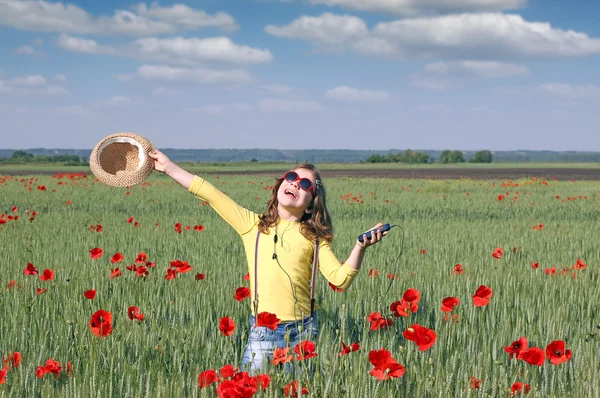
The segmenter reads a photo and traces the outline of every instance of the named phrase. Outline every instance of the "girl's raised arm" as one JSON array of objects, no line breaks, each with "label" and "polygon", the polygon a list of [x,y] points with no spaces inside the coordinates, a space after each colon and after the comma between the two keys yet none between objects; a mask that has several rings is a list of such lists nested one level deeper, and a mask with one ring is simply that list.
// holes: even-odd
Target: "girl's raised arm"
[{"label": "girl's raised arm", "polygon": [[158,171],[164,173],[172,178],[181,185],[187,190],[191,185],[194,175],[188,172],[180,167],[174,163],[165,155],[161,152],[157,150],[153,152],[149,153],[149,155],[154,161],[154,168]]}]

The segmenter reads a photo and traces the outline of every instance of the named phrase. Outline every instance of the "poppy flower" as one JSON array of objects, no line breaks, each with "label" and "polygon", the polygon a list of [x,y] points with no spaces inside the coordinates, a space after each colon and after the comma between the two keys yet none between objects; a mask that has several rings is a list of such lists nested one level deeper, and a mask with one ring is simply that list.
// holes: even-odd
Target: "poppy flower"
[{"label": "poppy flower", "polygon": [[53,280],[55,275],[54,271],[49,269],[45,269],[40,276],[40,280],[43,281],[51,281]]},{"label": "poppy flower", "polygon": [[479,389],[481,384],[483,380],[478,379],[475,377],[474,376],[470,376],[469,379],[471,389],[475,389],[475,388]]},{"label": "poppy flower", "polygon": [[98,259],[103,255],[103,251],[101,248],[97,248],[97,247],[90,250],[90,257],[93,259]]},{"label": "poppy flower", "polygon": [[518,360],[522,359],[521,356],[523,352],[527,351],[528,347],[528,342],[527,338],[524,336],[520,338],[521,339],[515,341],[509,346],[504,347],[505,351],[510,354],[510,359],[514,359],[513,358],[515,355],[517,359]]},{"label": "poppy flower", "polygon": [[293,359],[293,355],[288,355],[289,350],[289,346],[284,348],[275,348],[273,352],[273,359],[271,360],[271,364],[276,365],[280,364],[284,364],[291,361]]},{"label": "poppy flower", "polygon": [[217,374],[214,370],[207,370],[198,375],[198,387],[200,388],[204,388],[209,386],[213,383],[221,381],[220,380]]},{"label": "poppy flower", "polygon": [[235,293],[234,297],[236,300],[241,302],[244,299],[250,297],[250,289],[246,287],[239,287],[241,288],[237,288]]},{"label": "poppy flower", "polygon": [[41,366],[37,368],[36,372],[36,376],[39,378],[43,378],[44,375],[48,373],[52,373],[56,375],[57,377],[60,376],[60,373],[63,368],[61,367],[59,362],[54,360],[51,358],[46,361],[46,362],[45,366]]},{"label": "poppy flower", "polygon": [[442,300],[442,304],[441,311],[449,313],[450,312],[460,303],[460,299],[453,297],[447,297]]},{"label": "poppy flower", "polygon": [[403,300],[404,300],[409,303],[418,303],[420,300],[420,292],[416,289],[412,288],[408,288],[404,293],[403,296]]},{"label": "poppy flower", "polygon": [[89,325],[91,332],[95,335],[99,337],[106,337],[112,333],[112,313],[104,310],[99,310],[94,313],[91,318]]},{"label": "poppy flower", "polygon": [[135,320],[142,321],[145,317],[145,315],[140,313],[139,310],[140,309],[136,306],[130,306],[128,309],[128,316],[130,320]]},{"label": "poppy flower", "polygon": [[503,252],[502,248],[497,248],[493,251],[492,256],[497,259],[498,259],[502,257],[503,256]]},{"label": "poppy flower", "polygon": [[531,267],[534,269],[538,269],[539,265],[539,263],[537,262],[532,262]]},{"label": "poppy flower", "polygon": [[280,320],[275,314],[267,312],[262,312],[258,314],[257,321],[254,327],[259,326],[264,326],[270,329],[271,330],[276,330]]},{"label": "poppy flower", "polygon": [[122,255],[119,251],[112,256],[112,257],[110,261],[113,263],[117,263],[121,262],[124,258],[123,253]]},{"label": "poppy flower", "polygon": [[381,329],[386,328],[392,325],[393,323],[391,318],[385,319],[379,312],[369,313],[367,320],[371,323],[370,328],[370,330],[377,330]]},{"label": "poppy flower", "polygon": [[146,266],[138,266],[136,270],[136,276],[139,277],[143,277],[148,276],[149,273]]},{"label": "poppy flower", "polygon": [[297,355],[296,359],[299,361],[310,358],[318,356],[318,354],[314,352],[316,348],[315,343],[309,340],[304,340],[299,343],[294,347],[294,351]]},{"label": "poppy flower", "polygon": [[175,279],[178,273],[177,269],[173,268],[169,268],[168,270],[167,268],[167,272],[164,279],[171,280]]},{"label": "poppy flower", "polygon": [[47,288],[36,288],[36,294],[42,294],[46,292],[47,292]]},{"label": "poppy flower", "polygon": [[202,231],[204,230],[204,226],[202,225],[196,225],[192,228],[194,228],[194,230],[198,231]]},{"label": "poppy flower", "polygon": [[96,296],[96,291],[95,289],[93,290],[88,290],[83,293],[84,297],[90,300],[93,300]]},{"label": "poppy flower", "polygon": [[454,271],[453,269],[452,274],[460,274],[464,273],[464,269],[462,265],[460,264],[456,264],[454,267]]},{"label": "poppy flower", "polygon": [[223,335],[227,336],[231,336],[233,333],[235,328],[235,324],[233,320],[228,317],[224,317],[220,319],[219,329],[222,333]]},{"label": "poppy flower", "polygon": [[379,271],[378,270],[370,269],[368,272],[368,277],[375,277],[379,275]]},{"label": "poppy flower", "polygon": [[219,372],[222,379],[227,379],[235,375],[239,368],[233,368],[232,364],[227,364],[221,368]]},{"label": "poppy flower", "polygon": [[122,271],[117,267],[116,269],[111,269],[111,273],[110,277],[111,279],[114,278],[118,277],[122,275]]},{"label": "poppy flower", "polygon": [[[284,396],[288,396],[293,397],[298,395],[298,380],[291,382],[288,384],[283,388]],[[309,390],[305,387],[302,387],[301,394],[304,395],[308,394]]]},{"label": "poppy flower", "polygon": [[137,263],[145,263],[147,260],[147,254],[146,254],[143,252],[142,252],[138,254],[135,261]]},{"label": "poppy flower", "polygon": [[383,348],[376,351],[372,349],[369,353],[369,361],[375,367],[368,373],[380,380],[387,380],[391,377],[397,378],[402,377],[405,372],[405,369],[403,365],[397,363],[388,350]]},{"label": "poppy flower", "polygon": [[356,342],[349,345],[348,346],[343,343],[345,342],[341,342],[342,346],[342,351],[337,355],[339,356],[343,356],[360,349],[360,345],[357,343]]},{"label": "poppy flower", "polygon": [[403,332],[403,336],[408,340],[415,342],[418,347],[420,351],[424,351],[432,347],[437,337],[434,330],[421,326],[417,324],[413,324],[410,328]]},{"label": "poppy flower", "polygon": [[5,364],[12,363],[12,367],[14,368],[18,368],[22,359],[22,356],[20,352],[15,352],[7,357],[4,361]]},{"label": "poppy flower", "polygon": [[0,384],[5,384],[6,382],[6,377],[9,369],[8,365],[4,364],[6,365],[1,369],[0,370]]},{"label": "poppy flower", "polygon": [[546,355],[551,363],[554,365],[557,365],[566,362],[570,360],[572,356],[572,350],[565,350],[565,342],[561,340],[557,340],[550,343],[546,348]]},{"label": "poppy flower", "polygon": [[202,280],[206,278],[206,275],[202,273],[197,273],[195,277],[195,280]]},{"label": "poppy flower", "polygon": [[511,391],[510,396],[520,395],[523,393],[528,394],[531,388],[529,384],[519,382],[515,382],[511,387]]},{"label": "poppy flower", "polygon": [[409,303],[403,299],[404,300],[394,302],[390,305],[390,309],[393,313],[394,317],[401,317],[399,316],[407,317],[411,313],[415,313],[418,309],[418,305],[415,303]]},{"label": "poppy flower", "polygon": [[332,290],[334,290],[336,292],[344,292],[345,290],[346,289],[341,289],[336,286],[330,282],[328,282],[328,283]]},{"label": "poppy flower", "polygon": [[249,281],[250,277],[249,279],[249,273],[248,273],[244,275],[243,279]]},{"label": "poppy flower", "polygon": [[536,347],[532,347],[522,353],[521,356],[522,360],[532,365],[542,366],[545,360],[545,356],[544,351],[540,348]]},{"label": "poppy flower", "polygon": [[473,296],[473,302],[474,306],[486,306],[489,302],[489,300],[492,296],[492,290],[484,285],[481,285],[477,290]]},{"label": "poppy flower", "polygon": [[23,272],[25,276],[31,275],[33,276],[38,274],[38,271],[32,263],[28,263],[26,267]]}]

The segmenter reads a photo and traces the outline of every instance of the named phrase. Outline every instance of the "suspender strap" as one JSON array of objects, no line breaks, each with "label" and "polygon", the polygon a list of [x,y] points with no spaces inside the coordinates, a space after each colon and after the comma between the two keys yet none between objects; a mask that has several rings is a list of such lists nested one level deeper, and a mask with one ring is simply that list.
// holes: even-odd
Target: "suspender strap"
[{"label": "suspender strap", "polygon": [[315,304],[315,295],[316,279],[318,264],[319,242],[318,238],[317,238],[315,243],[314,256],[312,270],[311,293],[311,308],[310,313],[311,317],[313,316]]},{"label": "suspender strap", "polygon": [[257,231],[257,232],[255,248],[255,256],[254,279],[254,301],[253,301],[255,317],[256,317],[255,322],[256,323],[257,322],[258,312],[258,277],[257,279],[258,271],[258,246],[260,235],[260,230]]}]

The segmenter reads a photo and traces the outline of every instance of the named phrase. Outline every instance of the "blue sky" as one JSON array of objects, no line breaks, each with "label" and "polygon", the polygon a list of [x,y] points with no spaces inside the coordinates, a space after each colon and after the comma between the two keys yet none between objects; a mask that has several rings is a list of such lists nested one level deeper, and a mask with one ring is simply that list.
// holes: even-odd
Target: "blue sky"
[{"label": "blue sky", "polygon": [[0,147],[16,149],[36,148],[91,148],[106,135],[126,130],[145,135],[160,148],[401,149],[579,150],[600,152],[600,27],[595,23],[600,12],[600,1],[521,0],[205,0],[172,2],[0,0]]}]

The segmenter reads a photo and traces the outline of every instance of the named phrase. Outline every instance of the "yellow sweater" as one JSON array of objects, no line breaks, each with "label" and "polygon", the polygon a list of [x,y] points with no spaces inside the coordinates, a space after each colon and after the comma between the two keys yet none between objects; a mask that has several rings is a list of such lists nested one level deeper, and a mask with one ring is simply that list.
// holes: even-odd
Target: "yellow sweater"
[{"label": "yellow sweater", "polygon": [[[261,234],[258,250],[258,312],[268,312],[276,314],[281,321],[299,320],[310,314],[310,288],[315,242],[307,240],[300,232],[301,222],[280,220],[275,228],[271,228],[268,234]],[[217,213],[235,229],[242,238],[245,249],[250,280],[251,297],[249,301],[252,312],[255,287],[254,268],[256,238],[259,219],[257,214],[239,205],[209,182],[195,175],[188,191],[209,203]],[[349,287],[358,271],[345,264],[339,262],[328,242],[320,242],[318,265],[320,271],[326,279],[338,288],[345,289]],[[294,305],[294,294],[287,273],[292,281],[298,302]],[[277,253],[278,260],[285,272],[279,266],[272,253]],[[275,231],[278,236],[278,242],[274,242]]]}]

